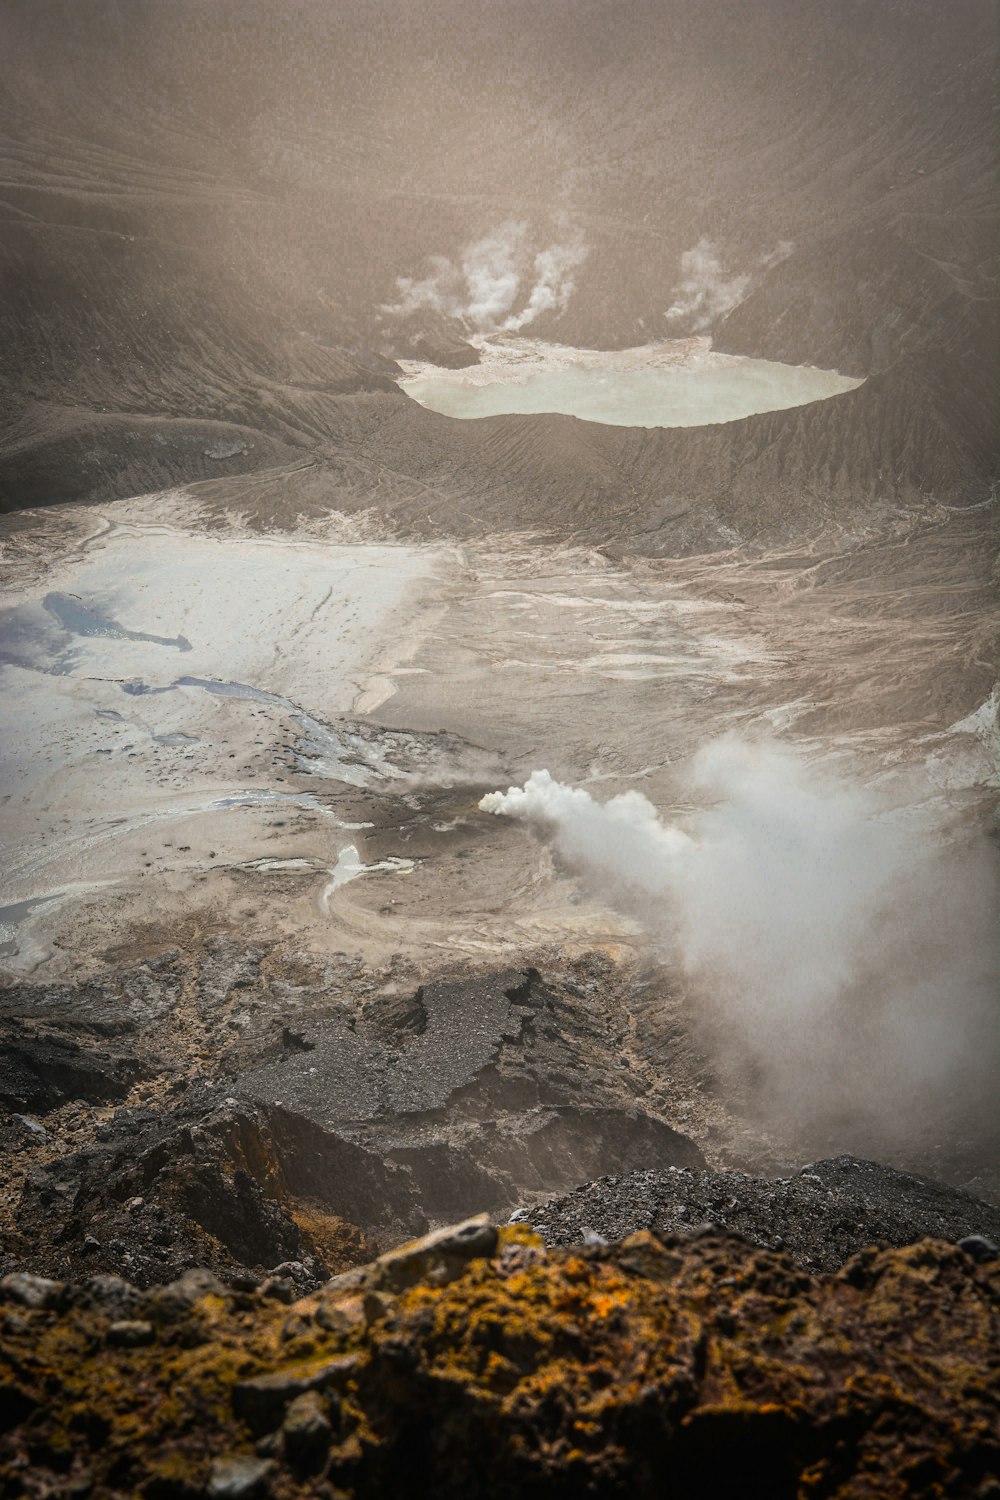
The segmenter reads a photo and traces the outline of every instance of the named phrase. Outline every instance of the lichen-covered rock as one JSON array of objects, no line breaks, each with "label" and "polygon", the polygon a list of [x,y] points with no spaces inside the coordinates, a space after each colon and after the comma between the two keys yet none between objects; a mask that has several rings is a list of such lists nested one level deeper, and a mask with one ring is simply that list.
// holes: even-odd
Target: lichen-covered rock
[{"label": "lichen-covered rock", "polygon": [[[291,1402],[282,1425],[284,1451],[292,1468],[301,1473],[311,1473],[322,1469],[330,1444],[333,1430],[328,1402],[315,1390],[308,1390],[299,1395]],[[339,1402],[334,1409],[339,1416]]]},{"label": "lichen-covered rock", "polygon": [[[662,1240],[642,1231],[613,1246],[549,1250],[523,1225],[500,1230],[489,1246],[480,1224],[422,1249],[418,1276],[409,1285],[333,1284],[293,1305],[205,1281],[203,1295],[153,1330],[154,1342],[108,1339],[110,1318],[93,1299],[68,1294],[57,1305],[24,1306],[0,1330],[6,1430],[0,1440],[0,1490],[12,1496],[150,1496],[395,1497],[649,1497],[754,1494],[812,1500],[822,1497],[987,1496],[1000,1465],[1000,1264],[941,1241],[861,1252],[836,1274],[808,1276],[787,1257],[720,1234]],[[483,1243],[440,1278],[438,1262],[478,1235]]]},{"label": "lichen-covered rock", "polygon": [[498,1246],[498,1231],[486,1214],[480,1214],[458,1224],[439,1229],[387,1252],[370,1265],[355,1267],[333,1278],[325,1290],[333,1293],[365,1289],[373,1293],[384,1290],[394,1294],[423,1280],[432,1285],[439,1285],[461,1274],[469,1260],[492,1256]]}]

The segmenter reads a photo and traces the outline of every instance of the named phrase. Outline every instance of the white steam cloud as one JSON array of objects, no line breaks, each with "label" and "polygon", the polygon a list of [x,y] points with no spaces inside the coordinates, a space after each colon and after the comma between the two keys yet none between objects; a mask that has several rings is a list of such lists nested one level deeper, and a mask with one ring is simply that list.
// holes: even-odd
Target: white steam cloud
[{"label": "white steam cloud", "polygon": [[577,233],[535,252],[528,223],[509,219],[489,234],[465,247],[456,262],[443,256],[432,257],[428,274],[422,278],[397,277],[398,300],[381,310],[401,317],[427,309],[459,320],[468,330],[482,333],[520,330],[546,311],[564,310],[575,287],[574,273],[586,258],[587,248]]},{"label": "white steam cloud", "polygon": [[535,771],[523,787],[484,796],[482,810],[528,821],[591,893],[644,924],[662,957],[679,968],[722,1057],[753,1077],[771,1113],[799,1121],[848,1122],[855,1142],[901,1134],[934,1112],[983,1099],[996,1049],[995,976],[991,938],[996,880],[985,851],[930,851],[927,833],[886,814],[870,794],[812,770],[787,750],[729,739],[708,748],[696,761],[695,779],[712,804],[682,829],[664,822],[648,799],[633,790],[599,804],[586,792]]},{"label": "white steam cloud", "polygon": [[746,297],[756,275],[778,264],[793,252],[793,244],[789,241],[781,241],[767,254],[758,260],[752,269],[736,274],[728,274],[724,271],[718,243],[703,237],[696,245],[681,255],[682,278],[672,293],[674,301],[665,314],[668,320],[686,323],[693,332],[702,331],[739,305]]}]

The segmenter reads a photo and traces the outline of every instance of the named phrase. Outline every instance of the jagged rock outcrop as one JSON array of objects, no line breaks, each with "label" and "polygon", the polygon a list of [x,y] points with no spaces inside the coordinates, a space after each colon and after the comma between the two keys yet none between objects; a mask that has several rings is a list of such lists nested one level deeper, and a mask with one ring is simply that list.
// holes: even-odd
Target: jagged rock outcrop
[{"label": "jagged rock outcrop", "polygon": [[[320,968],[218,936],[191,955],[173,951],[77,986],[13,986],[3,997],[11,1055],[0,1085],[21,1112],[0,1129],[8,1187],[0,1262],[65,1275],[102,1271],[148,1285],[199,1263],[220,1271],[247,1268],[259,1275],[281,1263],[302,1263],[310,1283],[473,1207],[504,1217],[528,1196],[565,1191],[602,1173],[635,1171],[647,1163],[701,1166],[704,1159],[696,1142],[666,1121],[662,1100],[649,1096],[645,1064],[621,1055],[629,1012],[606,967],[584,962],[571,971],[500,970],[421,985],[404,985],[335,955]],[[135,1079],[145,1080],[139,1097],[127,1093]]]},{"label": "jagged rock outcrop", "polygon": [[78,1276],[90,1272],[122,1274],[141,1285],[162,1281],[201,1264],[222,1274],[249,1271],[259,1275],[280,1265],[294,1265],[298,1283],[313,1287],[326,1276],[370,1257],[377,1245],[356,1221],[391,1223],[397,1239],[427,1226],[407,1173],[334,1136],[311,1144],[323,1158],[311,1177],[296,1170],[286,1125],[273,1127],[266,1111],[228,1106],[205,1088],[180,1104],[160,1111],[124,1111],[98,1132],[98,1140],[74,1153],[52,1155],[27,1169],[11,1225],[4,1236],[4,1261]]},{"label": "jagged rock outcrop", "polygon": [[4,1278],[0,1346],[5,1360],[0,1475],[9,1496],[301,1496],[599,1497],[754,1493],[777,1497],[995,1496],[999,1453],[1000,1264],[937,1240],[900,1250],[865,1250],[834,1275],[807,1276],[787,1257],[716,1233],[685,1241],[638,1233],[615,1245],[549,1251],[524,1227],[496,1231],[479,1219],[407,1248],[290,1306],[281,1287],[228,1287],[202,1272],[144,1294],[110,1277],[72,1286],[18,1274]]},{"label": "jagged rock outcrop", "polygon": [[[546,982],[536,970],[503,970],[421,987],[412,996],[388,997],[359,1018],[344,1013],[301,1027],[299,1048],[240,1077],[238,1092],[271,1110],[274,1130],[285,1140],[301,1174],[322,1173],[323,1140],[343,1138],[408,1174],[423,1212],[432,1220],[448,1219],[470,1202],[496,1213],[511,1210],[524,1192],[533,1193],[545,1182],[574,1183],[593,1175],[596,1162],[699,1164],[703,1157],[694,1142],[662,1120],[642,1097],[642,1080],[617,1048],[625,1023],[593,978],[581,986],[567,976]],[[373,1198],[356,1209],[376,1234],[382,1226],[371,1221]]]}]

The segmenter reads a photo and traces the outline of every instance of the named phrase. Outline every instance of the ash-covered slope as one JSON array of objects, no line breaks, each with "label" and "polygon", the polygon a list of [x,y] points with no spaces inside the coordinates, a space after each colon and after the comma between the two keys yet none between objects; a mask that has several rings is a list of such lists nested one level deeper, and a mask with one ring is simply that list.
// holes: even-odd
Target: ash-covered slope
[{"label": "ash-covered slope", "polygon": [[[472,1206],[504,1216],[527,1197],[565,1191],[591,1176],[636,1170],[648,1163],[700,1166],[705,1158],[693,1139],[667,1122],[661,1099],[650,1095],[650,1066],[623,1051],[631,1016],[610,973],[598,963],[551,975],[507,970],[405,988],[343,960],[327,959],[317,985],[308,984],[301,955],[287,967],[275,953],[221,941],[208,944],[193,970],[175,952],[69,989],[28,986],[6,990],[0,1010],[0,1103],[13,1113],[0,1133],[7,1158],[0,1188],[0,1270],[17,1263],[48,1272],[87,1268],[148,1281],[198,1263],[257,1267],[323,1254],[331,1271],[369,1236],[390,1245]],[[232,1017],[251,995],[250,1025]],[[203,1053],[190,1046],[195,1033],[208,1040]],[[333,993],[346,981],[351,1003]]]},{"label": "ash-covered slope", "polygon": [[[21,1269],[50,1276],[113,1275],[147,1286],[197,1265],[261,1275],[283,1265],[302,1287],[472,1208],[506,1218],[517,1203],[550,1244],[579,1244],[590,1230],[610,1240],[642,1228],[664,1235],[691,1234],[710,1220],[726,1231],[784,1249],[805,1270],[833,1270],[873,1241],[902,1246],[927,1235],[956,1242],[972,1234],[1000,1240],[1000,1209],[990,1203],[989,1142],[973,1151],[910,1148],[916,1164],[970,1185],[972,1192],[855,1157],[839,1157],[801,1169],[772,1165],[769,1177],[705,1166],[727,1137],[723,1115],[710,1131],[688,1101],[705,1063],[669,1018],[657,1023],[642,998],[596,958],[550,973],[504,970],[415,985],[336,957],[314,968],[299,953],[216,939],[186,957],[174,950],[74,985],[27,985],[6,990],[0,1010],[0,1103],[9,1112],[0,1130],[0,1274]],[[744,1160],[749,1138],[740,1126],[722,1160]]]},{"label": "ash-covered slope", "polygon": [[530,1221],[549,1244],[574,1244],[594,1235],[613,1240],[647,1228],[662,1237],[714,1228],[783,1250],[807,1270],[836,1270],[867,1244],[903,1244],[924,1235],[953,1240],[967,1238],[974,1251],[980,1238],[991,1243],[1000,1236],[1000,1209],[965,1193],[874,1162],[843,1156],[806,1165],[788,1178],[753,1177],[741,1172],[682,1168],[645,1171],[585,1184],[568,1195],[518,1212],[517,1218]]},{"label": "ash-covered slope", "polygon": [[[0,253],[4,286],[0,367],[8,432],[1,451],[4,507],[111,496],[217,474],[296,469],[275,512],[309,508],[316,489],[338,508],[378,501],[407,527],[524,524],[644,537],[647,551],[684,551],[724,533],[775,534],[868,508],[874,500],[931,493],[960,503],[983,498],[995,471],[993,6],[973,0],[943,8],[920,0],[829,6],[774,0],[747,10],[721,0],[693,9],[677,0],[461,6],[287,6],[43,2],[5,12],[0,125],[6,142]],[[533,248],[570,234],[586,249],[571,298],[537,318],[532,330],[569,343],[617,346],[691,330],[705,310],[668,318],[685,251],[709,240],[724,283],[746,281],[746,299],[728,315],[725,296],[710,305],[719,346],[873,376],[849,398],[694,432],[616,433],[550,417],[454,424],[417,409],[392,385],[392,355],[439,351],[445,363],[462,360],[462,322],[428,308],[409,319],[385,313],[397,283],[510,221],[526,224]],[[703,519],[678,524],[668,517],[691,504]]]}]

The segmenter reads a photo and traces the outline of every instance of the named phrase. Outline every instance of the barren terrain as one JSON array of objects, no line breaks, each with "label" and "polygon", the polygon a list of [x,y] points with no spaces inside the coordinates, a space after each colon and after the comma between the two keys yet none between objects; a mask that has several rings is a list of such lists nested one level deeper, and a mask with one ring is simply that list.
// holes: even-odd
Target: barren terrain
[{"label": "barren terrain", "polygon": [[[997,723],[994,9],[984,0],[758,4],[566,3],[401,7],[39,1],[0,13],[0,502],[4,864],[0,874],[6,1266],[97,1268],[147,1281],[194,1263],[266,1267],[299,1256],[307,1282],[427,1226],[476,1209],[503,1215],[602,1178],[682,1167],[791,1174],[814,1156],[865,1153],[996,1199],[995,822]],[[611,406],[583,408],[543,383],[536,410],[428,410],[412,380],[473,397],[554,377],[617,381],[638,371],[676,385],[684,424],[613,385]],[[492,816],[490,798],[544,770],[598,831],[588,842],[557,818]],[[724,410],[683,380],[767,376],[766,395]],[[691,879],[649,873],[646,848],[696,849]],[[619,796],[647,844],[631,844],[600,809]]]}]

